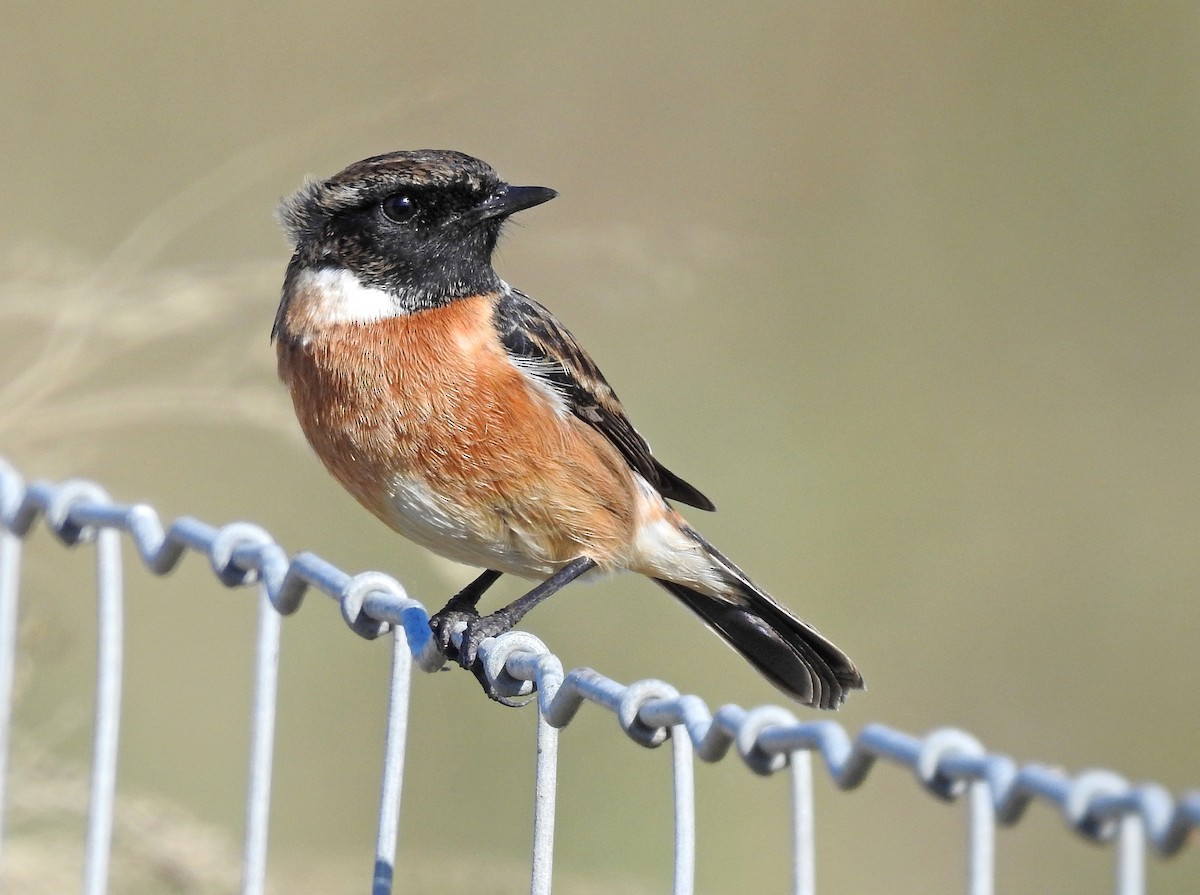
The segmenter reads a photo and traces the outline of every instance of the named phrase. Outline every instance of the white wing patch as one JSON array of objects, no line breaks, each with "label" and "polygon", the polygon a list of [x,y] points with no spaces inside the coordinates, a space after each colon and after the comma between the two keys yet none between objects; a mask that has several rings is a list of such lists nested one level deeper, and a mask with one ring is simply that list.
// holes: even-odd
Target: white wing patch
[{"label": "white wing patch", "polygon": [[572,412],[569,398],[551,378],[553,374],[565,375],[565,368],[559,363],[546,359],[537,359],[525,357],[515,357],[510,355],[509,359],[536,391],[547,399],[559,417],[568,417]]}]

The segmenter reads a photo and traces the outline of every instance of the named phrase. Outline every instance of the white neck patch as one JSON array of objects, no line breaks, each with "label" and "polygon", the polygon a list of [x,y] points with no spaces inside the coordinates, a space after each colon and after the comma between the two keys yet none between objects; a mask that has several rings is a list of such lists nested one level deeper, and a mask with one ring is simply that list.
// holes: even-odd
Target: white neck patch
[{"label": "white neck patch", "polygon": [[293,295],[303,307],[303,313],[313,324],[371,323],[405,314],[394,296],[380,289],[363,285],[352,271],[341,268],[321,268],[302,272],[295,282]]}]

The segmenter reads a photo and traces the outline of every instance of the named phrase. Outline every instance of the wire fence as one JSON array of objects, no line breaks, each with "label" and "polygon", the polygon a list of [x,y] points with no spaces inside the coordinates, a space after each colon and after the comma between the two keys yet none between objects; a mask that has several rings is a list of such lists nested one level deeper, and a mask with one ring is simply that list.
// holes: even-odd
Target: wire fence
[{"label": "wire fence", "polygon": [[[1180,851],[1200,822],[1200,790],[1177,797],[1153,782],[1134,785],[1110,770],[1090,770],[1074,775],[989,752],[969,733],[949,727],[918,737],[881,725],[868,725],[853,738],[834,720],[801,722],[785,708],[723,706],[713,714],[702,700],[654,679],[623,685],[585,667],[565,673],[559,660],[532,634],[513,632],[484,643],[481,652],[487,675],[500,695],[532,702],[538,715],[530,892],[539,895],[551,892],[559,730],[569,724],[585,701],[613,712],[628,737],[645,748],[671,743],[674,792],[674,894],[692,893],[695,867],[694,758],[715,763],[734,751],[752,772],[766,776],[788,771],[791,794],[793,894],[815,893],[813,758],[816,754],[838,788],[859,787],[879,759],[911,769],[922,788],[943,800],[966,799],[967,893],[985,895],[994,892],[996,823],[1014,825],[1034,800],[1058,810],[1071,830],[1084,839],[1113,844],[1114,890],[1121,895],[1145,892],[1147,848],[1167,857]],[[0,881],[3,885],[4,816],[9,794],[8,778],[22,542],[39,518],[65,545],[94,544],[98,609],[96,694],[83,887],[85,895],[101,895],[108,890],[117,771],[123,647],[122,535],[128,535],[146,567],[157,576],[172,572],[187,550],[205,555],[216,578],[227,587],[257,586],[259,604],[241,893],[255,895],[265,892],[269,811],[282,617],[296,611],[310,588],[335,599],[349,628],[367,639],[391,634],[393,646],[372,895],[390,894],[394,877],[412,668],[433,672],[444,664],[431,640],[427,612],[395,579],[375,571],[351,576],[310,552],[289,556],[264,529],[240,521],[217,528],[190,517],[178,518],[165,528],[152,507],[116,503],[96,484],[85,481],[27,483],[0,458]]]}]

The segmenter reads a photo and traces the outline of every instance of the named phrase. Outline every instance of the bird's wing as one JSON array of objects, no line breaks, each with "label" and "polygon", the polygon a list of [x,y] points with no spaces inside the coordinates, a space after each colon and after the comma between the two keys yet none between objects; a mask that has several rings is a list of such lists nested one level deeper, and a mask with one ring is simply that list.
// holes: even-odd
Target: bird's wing
[{"label": "bird's wing", "polygon": [[617,396],[594,362],[565,327],[544,307],[519,291],[510,289],[498,299],[494,314],[494,323],[512,362],[554,392],[572,414],[599,432],[614,445],[629,465],[668,498],[705,510],[715,510],[713,503],[697,489],[669,471],[653,457],[648,444],[631,424]]}]

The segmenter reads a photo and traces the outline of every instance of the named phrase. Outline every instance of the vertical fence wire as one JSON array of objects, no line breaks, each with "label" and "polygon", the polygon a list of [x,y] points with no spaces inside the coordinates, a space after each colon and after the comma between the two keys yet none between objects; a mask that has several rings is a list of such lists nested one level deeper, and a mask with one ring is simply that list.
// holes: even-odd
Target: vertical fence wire
[{"label": "vertical fence wire", "polygon": [[968,787],[968,810],[969,814],[968,829],[968,895],[994,895],[994,881],[995,818],[993,813],[991,795],[987,782],[983,780],[973,780]]},{"label": "vertical fence wire", "polygon": [[251,743],[245,819],[245,838],[241,895],[262,895],[265,889],[270,815],[270,807],[277,701],[282,618],[275,609],[265,586],[260,585],[254,672]]},{"label": "vertical fence wire", "polygon": [[10,737],[13,709],[15,664],[17,644],[18,618],[18,599],[21,547],[21,542],[15,534],[0,525],[0,891],[3,887],[3,855],[8,773]]},{"label": "vertical fence wire", "polygon": [[94,728],[91,792],[85,846],[84,895],[104,895],[107,889],[111,849],[117,767],[123,650],[123,586],[120,531],[104,527],[98,532],[96,540],[98,629],[96,706]]},{"label": "vertical fence wire", "polygon": [[686,726],[682,724],[671,727],[674,812],[675,817],[674,870],[673,895],[692,895],[694,888],[695,864],[695,793],[693,761],[693,749]]},{"label": "vertical fence wire", "polygon": [[535,790],[534,822],[533,827],[533,849],[530,891],[532,895],[550,895],[552,882],[557,780],[558,730],[549,724],[539,704],[537,716]]},{"label": "vertical fence wire", "polygon": [[1119,822],[1116,851],[1116,895],[1145,895],[1145,831],[1143,822],[1138,815],[1124,815]]},{"label": "vertical fence wire", "polygon": [[412,673],[412,655],[403,626],[395,625],[392,630],[393,642],[391,675],[382,778],[372,895],[390,895],[394,881],[397,850]]},{"label": "vertical fence wire", "polygon": [[815,895],[815,820],[813,802],[813,777],[811,752],[807,750],[798,750],[790,753],[789,761],[791,768],[791,796],[793,817],[792,834],[792,890],[795,895]]},{"label": "vertical fence wire", "polygon": [[[614,712],[628,735],[643,746],[656,746],[671,734],[675,822],[675,894],[692,893],[695,881],[695,833],[694,758],[719,761],[733,743],[752,771],[769,775],[791,764],[793,893],[814,894],[813,751],[819,750],[838,788],[858,787],[878,758],[911,767],[928,790],[945,799],[968,795],[968,893],[992,895],[995,884],[996,822],[1016,823],[1031,799],[1062,809],[1076,834],[1099,843],[1115,838],[1114,875],[1117,895],[1144,895],[1147,848],[1169,857],[1183,848],[1200,825],[1200,790],[1175,796],[1157,784],[1132,785],[1111,771],[1091,770],[1073,776],[1041,765],[1018,765],[1006,756],[988,752],[968,733],[948,727],[917,737],[880,725],[868,725],[854,740],[834,721],[799,725],[790,714],[769,706],[750,711],[726,705],[713,716],[697,697],[684,697],[658,680],[623,685],[587,668],[563,676],[560,662],[538,642],[531,651],[529,635],[514,631],[496,640],[507,643],[515,681],[533,680],[529,657],[536,654],[539,686],[531,893],[549,895],[552,881],[559,734],[585,700]],[[282,613],[293,612],[305,587],[319,588],[340,601],[351,628],[373,638],[380,619],[406,619],[395,631],[373,894],[390,895],[393,882],[414,652],[423,670],[436,671],[441,658],[429,654],[425,610],[396,586],[372,589],[374,609],[361,620],[361,599],[347,612],[352,597],[381,575],[368,573],[352,577],[308,553],[289,559],[264,531],[247,538],[239,522],[220,530],[183,518],[164,531],[150,508],[118,506],[87,483],[36,484],[28,488],[0,461],[0,745],[0,840],[3,844],[17,640],[21,541],[40,512],[65,543],[96,542],[97,674],[91,788],[85,845],[84,894],[103,895],[107,891],[113,832],[121,697],[124,599],[120,533],[130,531],[146,565],[157,574],[169,572],[185,548],[208,553],[222,583],[233,587],[258,579],[231,574],[230,540],[262,569],[248,790],[243,895],[261,895],[264,888]],[[424,641],[399,636],[410,621]],[[497,680],[509,659],[499,658],[488,679]],[[550,688],[541,672],[556,668]]]}]

